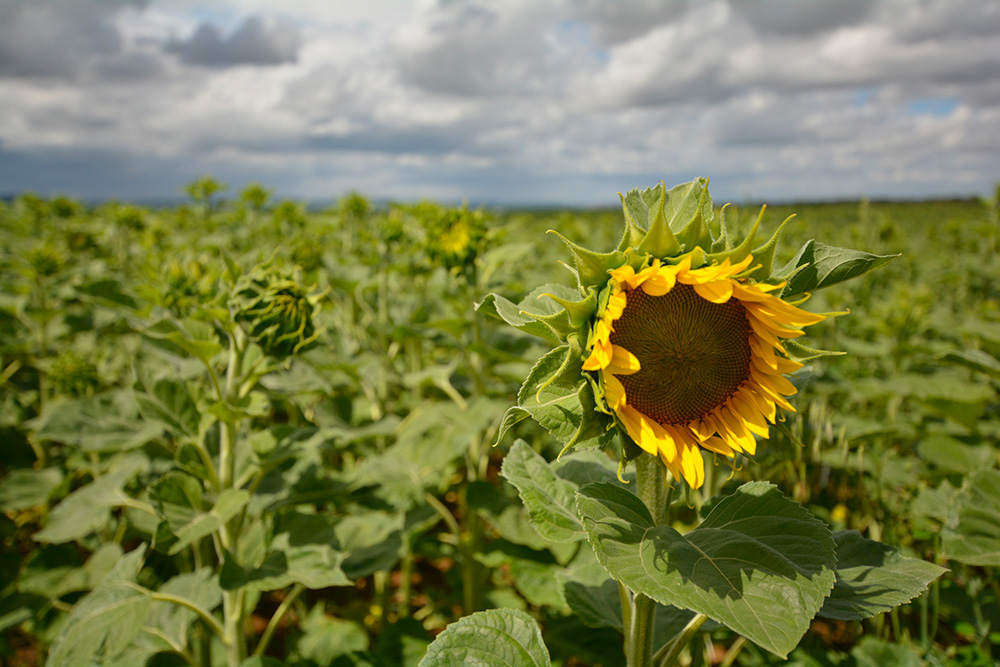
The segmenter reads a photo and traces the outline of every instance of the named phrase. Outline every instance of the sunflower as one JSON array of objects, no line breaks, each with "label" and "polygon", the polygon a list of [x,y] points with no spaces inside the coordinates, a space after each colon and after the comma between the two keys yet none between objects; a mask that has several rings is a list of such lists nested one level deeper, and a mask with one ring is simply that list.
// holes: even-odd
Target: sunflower
[{"label": "sunflower", "polygon": [[610,271],[608,302],[595,325],[583,371],[599,371],[605,400],[629,436],[643,450],[659,457],[676,478],[683,477],[691,487],[700,487],[704,480],[703,449],[732,458],[739,452],[755,454],[756,436],[768,438],[768,422],[774,423],[777,407],[795,411],[786,398],[798,390],[783,376],[803,366],[774,352],[786,353],[779,339],[804,335],[798,327],[818,323],[825,317],[796,308],[769,293],[784,285],[750,284],[735,277],[750,266],[753,256],[749,255],[734,265],[728,258],[718,265],[692,269],[689,255],[675,265],[666,265],[656,258],[638,273],[629,263]]},{"label": "sunflower", "polygon": [[622,194],[625,229],[617,248],[608,252],[593,251],[560,236],[572,255],[575,287],[554,283],[539,286],[516,304],[493,293],[476,306],[524,332],[556,341],[558,345],[536,362],[500,425],[498,441],[520,420],[531,417],[563,443],[564,448],[613,446],[615,434],[622,434],[618,451],[621,466],[647,453],[659,458],[674,477],[698,488],[704,483],[703,450],[728,457],[755,453],[757,438],[766,438],[779,410],[795,411],[788,399],[797,390],[785,376],[801,368],[803,361],[841,353],[811,349],[791,340],[804,334],[801,328],[826,319],[797,307],[811,292],[863,274],[889,262],[895,255],[879,256],[808,240],[785,267],[774,267],[775,250],[788,217],[764,244],[755,243],[764,210],[741,242],[730,236],[724,213],[717,219],[705,178],[668,189],[664,185]]}]

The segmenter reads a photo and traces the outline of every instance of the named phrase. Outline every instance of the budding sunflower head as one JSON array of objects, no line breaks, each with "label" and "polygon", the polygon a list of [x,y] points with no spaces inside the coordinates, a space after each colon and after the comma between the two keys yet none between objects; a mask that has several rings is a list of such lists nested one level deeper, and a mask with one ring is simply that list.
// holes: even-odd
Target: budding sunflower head
[{"label": "budding sunflower head", "polygon": [[283,359],[306,349],[317,341],[321,331],[316,328],[314,321],[321,295],[312,295],[296,280],[273,267],[259,267],[239,279],[235,287],[232,302],[236,320],[250,339],[258,344],[266,354],[278,359]]},{"label": "budding sunflower head", "polygon": [[605,253],[590,251],[563,238],[574,257],[575,290],[559,285],[543,285],[518,305],[492,294],[479,305],[523,330],[553,338],[562,343],[535,366],[518,395],[518,405],[507,412],[500,434],[523,417],[534,417],[569,447],[580,444],[604,444],[615,430],[623,435],[622,461],[645,452],[659,457],[675,478],[699,488],[704,480],[704,451],[734,458],[737,453],[755,454],[758,438],[767,438],[779,409],[795,410],[787,399],[798,391],[785,376],[801,368],[803,360],[834,353],[811,350],[794,343],[806,327],[826,318],[797,307],[810,292],[876,268],[893,258],[834,248],[810,240],[789,264],[776,272],[772,265],[781,226],[767,242],[754,247],[760,216],[744,241],[734,245],[727,232],[724,217],[716,224],[705,178],[667,190],[665,186],[624,195],[625,232],[617,250]]}]

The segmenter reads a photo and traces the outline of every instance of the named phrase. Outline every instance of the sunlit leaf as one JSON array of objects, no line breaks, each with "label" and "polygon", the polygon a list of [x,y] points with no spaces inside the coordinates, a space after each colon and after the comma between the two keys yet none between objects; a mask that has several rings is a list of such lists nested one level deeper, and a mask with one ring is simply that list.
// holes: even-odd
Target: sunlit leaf
[{"label": "sunlit leaf", "polygon": [[826,526],[800,506],[781,495],[773,485],[753,481],[717,503],[702,525],[683,536],[671,527],[655,525],[647,508],[633,493],[605,482],[582,487],[577,496],[580,513],[595,553],[613,578],[661,603],[694,610],[733,629],[763,647],[783,657],[796,646],[834,584],[834,538]]},{"label": "sunlit leaf", "polygon": [[511,609],[494,609],[487,611],[474,613],[451,624],[433,641],[419,667],[463,667],[470,665],[485,667],[548,667],[551,662],[537,622],[522,611]]}]

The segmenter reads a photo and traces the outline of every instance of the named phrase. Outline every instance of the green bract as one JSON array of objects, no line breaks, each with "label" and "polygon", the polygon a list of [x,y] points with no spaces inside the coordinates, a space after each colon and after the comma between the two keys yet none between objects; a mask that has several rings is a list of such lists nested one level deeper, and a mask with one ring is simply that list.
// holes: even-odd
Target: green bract
[{"label": "green bract", "polygon": [[237,281],[231,302],[235,318],[250,339],[256,343],[271,357],[282,359],[304,350],[316,341],[320,332],[315,326],[314,320],[320,295],[309,296],[307,289],[291,277],[272,267],[257,267]]},{"label": "green bract", "polygon": [[[548,284],[538,287],[517,304],[497,294],[488,294],[476,308],[499,317],[519,330],[557,342],[558,346],[537,363],[522,385],[517,404],[506,413],[497,439],[502,438],[511,426],[530,416],[544,426],[564,444],[563,452],[574,446],[602,446],[610,442],[615,420],[596,379],[582,370],[593,335],[594,320],[602,315],[610,294],[609,272],[629,264],[636,272],[649,266],[654,259],[673,265],[689,257],[691,270],[728,261],[734,265],[752,255],[754,261],[737,277],[751,283],[785,284],[772,293],[788,302],[803,298],[813,291],[853,278],[884,265],[897,255],[879,255],[829,246],[813,240],[807,241],[789,263],[779,268],[773,263],[780,235],[791,217],[782,222],[766,241],[759,242],[757,235],[763,216],[763,208],[746,237],[734,240],[727,228],[724,206],[717,220],[705,177],[668,189],[663,184],[643,190],[634,189],[621,196],[625,227],[618,247],[606,253],[588,249],[558,234],[572,255],[575,286]],[[788,357],[800,361],[837,353],[810,349],[787,340]]]}]

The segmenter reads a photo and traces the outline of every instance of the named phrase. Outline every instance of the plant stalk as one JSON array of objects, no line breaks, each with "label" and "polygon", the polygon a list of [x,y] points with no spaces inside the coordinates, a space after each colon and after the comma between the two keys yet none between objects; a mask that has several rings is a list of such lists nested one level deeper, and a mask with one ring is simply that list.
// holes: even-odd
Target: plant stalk
[{"label": "plant stalk", "polygon": [[[627,666],[632,667],[652,667],[652,657],[653,622],[657,603],[643,594],[633,592],[630,602],[630,613],[626,613],[623,605],[623,619],[628,619],[625,623],[625,643]],[[667,517],[665,478],[665,469],[659,458],[649,455],[641,455],[636,459],[637,495],[649,510],[656,525],[662,525]]]}]

